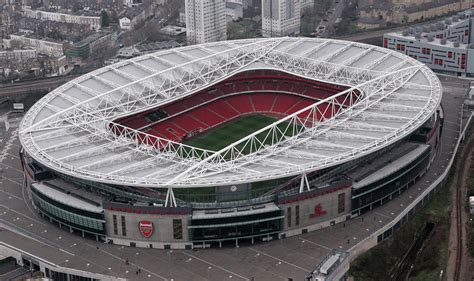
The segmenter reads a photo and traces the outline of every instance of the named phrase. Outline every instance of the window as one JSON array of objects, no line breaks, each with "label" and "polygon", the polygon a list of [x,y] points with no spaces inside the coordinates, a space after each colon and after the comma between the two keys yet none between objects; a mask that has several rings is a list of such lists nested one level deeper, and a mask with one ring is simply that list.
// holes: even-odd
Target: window
[{"label": "window", "polygon": [[121,216],[122,231],[122,235],[125,236],[126,236],[126,229],[125,216]]},{"label": "window", "polygon": [[434,62],[434,64],[439,65],[443,65],[443,60],[441,59],[435,59]]},{"label": "window", "polygon": [[114,235],[118,235],[117,219],[117,216],[115,215],[113,215],[113,227]]},{"label": "window", "polygon": [[173,219],[173,235],[174,239],[183,239],[182,221],[181,219]]},{"label": "window", "polygon": [[338,213],[343,213],[345,210],[345,193],[342,193],[338,195]]},{"label": "window", "polygon": [[295,225],[298,226],[300,222],[300,207],[298,204],[295,208]]},{"label": "window", "polygon": [[287,227],[290,228],[291,226],[291,207],[288,207],[287,210]]},{"label": "window", "polygon": [[449,51],[451,52],[448,52],[448,58],[452,58],[453,56],[453,52]]}]

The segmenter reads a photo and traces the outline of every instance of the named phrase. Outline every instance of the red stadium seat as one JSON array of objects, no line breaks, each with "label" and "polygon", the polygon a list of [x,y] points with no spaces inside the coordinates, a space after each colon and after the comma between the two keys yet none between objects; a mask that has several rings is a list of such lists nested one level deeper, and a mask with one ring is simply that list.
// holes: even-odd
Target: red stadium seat
[{"label": "red stadium seat", "polygon": [[[254,70],[237,74],[209,88],[192,95],[162,106],[160,113],[156,108],[131,116],[118,119],[114,121],[132,129],[148,128],[143,132],[162,138],[180,142],[191,133],[204,131],[245,114],[258,113],[280,118],[296,112],[313,104],[318,101],[329,97],[346,89],[348,87],[328,84],[323,82],[308,80],[304,78],[273,70]],[[318,120],[325,118],[330,118],[334,113],[327,103],[319,105],[320,112],[315,113],[309,110],[298,114],[299,118],[307,120],[305,126],[310,126],[314,116]],[[144,143],[156,146],[156,142],[144,135],[139,138]],[[349,99],[342,95],[337,101],[348,104]],[[357,98],[358,93],[353,93],[353,99]],[[115,129],[116,133],[120,133],[120,129]],[[166,140],[160,144],[166,146]]]},{"label": "red stadium seat", "polygon": [[251,96],[252,102],[257,113],[258,112],[270,112],[273,106],[276,95],[271,93],[256,93]]}]

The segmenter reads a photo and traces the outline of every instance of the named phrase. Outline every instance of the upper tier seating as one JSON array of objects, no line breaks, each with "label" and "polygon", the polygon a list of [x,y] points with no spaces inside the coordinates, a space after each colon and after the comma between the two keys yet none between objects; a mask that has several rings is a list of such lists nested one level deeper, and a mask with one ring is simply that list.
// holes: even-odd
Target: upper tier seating
[{"label": "upper tier seating", "polygon": [[[154,109],[131,116],[120,118],[116,122],[130,128],[144,131],[149,134],[175,141],[181,141],[192,132],[203,131],[221,124],[245,114],[261,113],[280,117],[294,113],[318,101],[329,97],[346,89],[348,87],[328,84],[323,82],[315,81],[273,70],[255,70],[237,74],[204,90]],[[308,116],[309,112],[299,113],[300,119]],[[333,114],[330,110],[326,110],[324,116],[329,117]],[[323,112],[326,107],[323,103],[319,108]],[[343,103],[345,95],[337,99]],[[320,119],[322,114],[317,114],[316,118]]]}]

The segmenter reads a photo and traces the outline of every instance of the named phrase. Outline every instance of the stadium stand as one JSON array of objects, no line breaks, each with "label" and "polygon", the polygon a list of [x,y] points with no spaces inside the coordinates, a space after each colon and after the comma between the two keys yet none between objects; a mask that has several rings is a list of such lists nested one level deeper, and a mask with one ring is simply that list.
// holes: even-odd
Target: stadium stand
[{"label": "stadium stand", "polygon": [[[254,70],[237,74],[211,87],[160,107],[139,114],[119,119],[115,122],[127,127],[145,132],[152,135],[174,141],[180,142],[192,133],[205,131],[246,114],[265,114],[275,117],[282,117],[296,112],[318,101],[345,90],[345,87],[316,81],[311,81],[304,78],[272,70]],[[332,112],[322,105],[320,110],[325,114],[318,114],[317,118],[330,117]],[[308,113],[304,112],[298,116],[302,118],[307,117]],[[342,103],[346,96],[341,96]]]}]

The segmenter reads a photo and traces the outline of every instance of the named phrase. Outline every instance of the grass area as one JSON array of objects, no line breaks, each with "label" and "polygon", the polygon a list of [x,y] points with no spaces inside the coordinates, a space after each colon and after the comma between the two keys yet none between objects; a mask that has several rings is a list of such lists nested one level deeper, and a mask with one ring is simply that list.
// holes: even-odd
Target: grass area
[{"label": "grass area", "polygon": [[441,269],[445,271],[448,257],[449,215],[449,204],[450,200],[449,185],[449,180],[434,197],[430,201],[430,202],[417,213],[390,238],[363,254],[359,257],[351,264],[350,273],[356,280],[388,280],[392,269],[395,265],[407,251],[415,239],[417,232],[423,228],[426,222],[433,222],[436,226],[433,235],[425,241],[425,246],[418,257],[413,271],[412,271],[410,280],[438,280]]},{"label": "grass area", "polygon": [[[185,141],[185,144],[195,147],[210,150],[217,151],[245,137],[250,134],[275,122],[278,119],[263,115],[246,115],[231,121]],[[196,202],[211,202],[216,201],[216,193],[214,188],[210,187],[202,187],[204,188],[178,189],[174,190],[176,196],[182,200]],[[289,180],[290,178],[279,179],[261,182],[253,183],[250,191],[243,194],[236,194],[234,198],[230,198],[225,201],[241,200],[260,196],[269,190]],[[257,136],[258,139],[263,141],[267,133],[265,132]],[[279,126],[282,131],[288,126],[288,123],[283,123]],[[249,153],[250,149],[246,147],[242,150],[244,154]],[[293,132],[288,132],[284,135],[291,136]],[[243,144],[237,147],[242,149]]]},{"label": "grass area", "polygon": [[[210,150],[217,151],[245,137],[250,134],[275,122],[277,119],[263,115],[247,115],[239,118],[207,132],[194,137],[186,141],[185,144],[195,147]],[[266,131],[257,136],[258,140],[263,140],[266,135]],[[243,151],[244,155],[250,152],[250,147],[244,147]],[[281,128],[282,130],[288,125],[285,123],[281,123]],[[242,149],[244,144],[242,144],[237,148]],[[287,133],[286,135],[291,135],[291,133]]]}]

